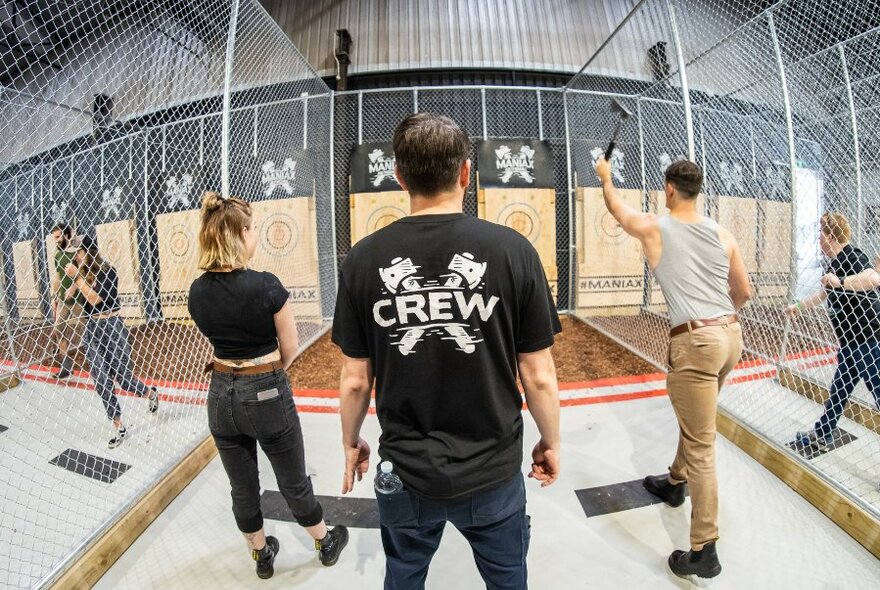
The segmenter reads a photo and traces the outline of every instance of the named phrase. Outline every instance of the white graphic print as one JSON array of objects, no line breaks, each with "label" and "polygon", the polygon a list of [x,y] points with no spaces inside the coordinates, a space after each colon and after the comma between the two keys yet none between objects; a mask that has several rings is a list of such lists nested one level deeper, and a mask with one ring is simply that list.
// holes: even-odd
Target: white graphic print
[{"label": "white graphic print", "polygon": [[778,169],[771,166],[765,166],[763,171],[770,194],[783,195],[786,193],[786,180],[783,170]]},{"label": "white graphic print", "polygon": [[265,196],[268,197],[272,196],[276,188],[280,188],[287,196],[291,196],[294,191],[294,186],[296,166],[296,162],[291,158],[286,158],[283,163],[280,169],[276,169],[274,161],[268,160],[261,166],[262,174],[262,183]]},{"label": "white graphic print", "polygon": [[101,205],[104,211],[105,220],[110,219],[118,219],[121,212],[121,202],[122,188],[117,186],[112,191],[108,189],[104,190],[102,196],[102,203]]},{"label": "white graphic print", "polygon": [[394,155],[386,156],[382,149],[376,148],[367,155],[370,161],[368,165],[368,173],[370,176],[370,181],[372,185],[378,187],[386,180],[390,180],[398,184],[394,174],[396,160]]},{"label": "white graphic print", "polygon": [[521,146],[518,153],[514,154],[508,146],[503,145],[495,149],[496,159],[496,169],[500,171],[498,175],[501,182],[508,183],[513,176],[518,176],[528,183],[534,182],[534,158],[535,150],[527,145]]},{"label": "white graphic print", "polygon": [[25,239],[30,229],[31,221],[29,213],[23,211],[17,216],[16,221],[16,226],[18,230],[19,239]]},{"label": "white graphic print", "polygon": [[[613,177],[622,183],[626,182],[623,174],[624,168],[624,154],[620,149],[615,147],[612,153],[610,162],[612,174]],[[591,150],[592,163],[594,170],[600,157],[604,157],[605,149],[600,147],[596,147]]]},{"label": "white graphic print", "polygon": [[686,159],[684,155],[679,155],[673,158],[669,153],[663,152],[658,157],[660,165],[660,173],[662,177],[666,177],[665,176],[666,171],[671,164],[676,161],[684,160]]},{"label": "white graphic print", "polygon": [[738,163],[730,164],[725,161],[720,161],[718,169],[718,174],[722,184],[725,188],[728,194],[732,194],[735,189],[741,193],[745,192],[744,176],[742,165]]},{"label": "white graphic print", "polygon": [[50,209],[49,215],[51,220],[55,222],[63,221],[67,219],[68,213],[68,205],[66,201],[63,201],[59,203],[53,203]]},{"label": "white graphic print", "polygon": [[383,292],[392,296],[378,301],[373,305],[373,318],[377,325],[383,328],[391,328],[398,336],[392,343],[403,356],[415,353],[416,345],[427,337],[434,336],[453,341],[459,351],[470,354],[476,350],[476,345],[483,341],[476,333],[480,330],[471,325],[471,317],[476,313],[482,322],[489,321],[499,300],[497,296],[486,297],[476,291],[483,288],[483,280],[488,263],[475,261],[472,254],[466,252],[454,255],[447,268],[452,272],[432,279],[417,275],[420,268],[409,258],[396,257],[391,262],[391,266],[379,269],[379,275],[385,288]]},{"label": "white graphic print", "polygon": [[190,193],[194,185],[194,178],[189,174],[183,174],[178,182],[177,176],[170,176],[166,182],[166,196],[168,208],[174,208],[178,203],[187,208],[190,204]]}]

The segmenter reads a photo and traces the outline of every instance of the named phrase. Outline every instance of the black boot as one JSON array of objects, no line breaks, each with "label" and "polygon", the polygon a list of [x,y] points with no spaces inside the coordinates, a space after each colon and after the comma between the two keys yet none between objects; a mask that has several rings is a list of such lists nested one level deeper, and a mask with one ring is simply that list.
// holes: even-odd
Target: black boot
[{"label": "black boot", "polygon": [[328,531],[327,537],[322,540],[316,540],[315,543],[319,553],[319,559],[324,566],[333,566],[337,561],[342,550],[348,543],[349,536],[346,526],[339,525]]},{"label": "black boot", "polygon": [[256,562],[256,572],[259,578],[264,579],[268,579],[272,577],[274,573],[274,561],[279,549],[280,545],[277,539],[272,536],[266,536],[266,544],[264,548],[260,550],[254,550],[251,555]]},{"label": "black boot", "polygon": [[677,507],[683,504],[685,499],[687,488],[685,483],[673,484],[669,482],[667,474],[655,476],[647,476],[643,482],[644,487],[652,494],[659,498],[672,507]]},{"label": "black boot", "polygon": [[702,550],[698,551],[691,550],[687,551],[675,550],[670,556],[668,560],[669,566],[673,573],[679,576],[697,575],[702,578],[711,578],[720,575],[722,568],[718,558],[715,542],[713,541],[703,546]]}]

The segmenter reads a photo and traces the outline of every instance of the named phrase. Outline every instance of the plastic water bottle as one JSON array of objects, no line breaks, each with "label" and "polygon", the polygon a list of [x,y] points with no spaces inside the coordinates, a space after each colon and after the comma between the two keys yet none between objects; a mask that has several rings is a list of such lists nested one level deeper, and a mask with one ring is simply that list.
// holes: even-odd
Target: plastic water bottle
[{"label": "plastic water bottle", "polygon": [[379,472],[375,479],[375,488],[380,494],[389,494],[403,490],[403,484],[399,476],[393,472],[393,467],[391,462],[387,461],[383,461],[380,465]]}]

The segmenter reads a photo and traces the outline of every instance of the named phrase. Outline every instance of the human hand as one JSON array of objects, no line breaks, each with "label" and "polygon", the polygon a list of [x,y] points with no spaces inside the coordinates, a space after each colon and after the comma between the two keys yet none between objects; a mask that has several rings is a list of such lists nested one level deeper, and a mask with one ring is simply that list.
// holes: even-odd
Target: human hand
[{"label": "human hand", "polygon": [[77,290],[78,290],[76,285],[75,284],[65,290],[65,294],[64,296],[65,300],[69,300],[73,298],[76,294]]},{"label": "human hand", "polygon": [[345,469],[342,490],[343,495],[353,490],[355,474],[360,482],[369,467],[370,447],[363,438],[359,438],[357,445],[353,447],[343,443],[345,459]]},{"label": "human hand", "polygon": [[541,482],[541,487],[546,487],[554,483],[558,477],[560,469],[560,464],[559,449],[550,448],[541,438],[532,451],[532,468],[527,477],[536,479]]},{"label": "human hand", "polygon": [[840,279],[833,273],[827,273],[821,278],[821,282],[822,286],[826,288],[836,289],[843,288]]},{"label": "human hand", "polygon": [[69,263],[64,267],[64,271],[67,276],[72,278],[76,277],[79,271],[78,267],[72,264],[73,263]]},{"label": "human hand", "polygon": [[611,165],[609,161],[605,159],[604,154],[597,159],[595,166],[595,171],[597,176],[602,184],[611,182]]},{"label": "human hand", "polygon": [[799,302],[794,304],[787,306],[783,309],[785,315],[790,318],[795,317],[800,314],[800,309],[798,305]]}]

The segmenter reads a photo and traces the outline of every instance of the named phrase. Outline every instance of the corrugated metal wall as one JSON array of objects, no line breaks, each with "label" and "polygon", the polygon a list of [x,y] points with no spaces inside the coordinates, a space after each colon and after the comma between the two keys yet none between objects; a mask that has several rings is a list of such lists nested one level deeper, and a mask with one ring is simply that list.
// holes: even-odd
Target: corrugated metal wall
[{"label": "corrugated metal wall", "polygon": [[[448,68],[504,68],[575,73],[638,1],[631,0],[259,0],[321,76],[334,75],[336,66],[333,54],[335,29],[347,28],[353,37],[351,74],[383,71]],[[646,30],[634,31],[630,51],[619,55],[614,71],[648,74],[644,51],[659,39],[661,28],[648,25]]]}]

